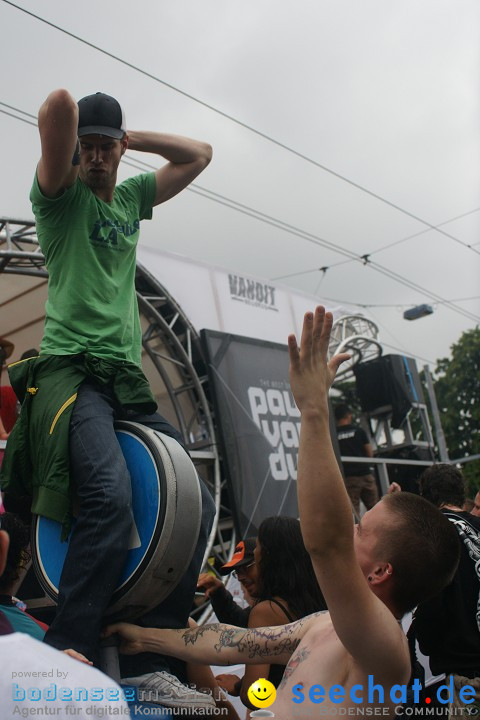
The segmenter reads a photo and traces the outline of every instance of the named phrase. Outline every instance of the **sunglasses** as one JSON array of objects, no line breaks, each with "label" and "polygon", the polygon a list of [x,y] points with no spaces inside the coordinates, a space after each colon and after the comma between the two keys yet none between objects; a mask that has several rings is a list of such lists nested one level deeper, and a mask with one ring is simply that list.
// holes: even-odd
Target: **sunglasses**
[{"label": "sunglasses", "polygon": [[238,571],[234,570],[232,573],[233,576],[238,579],[239,577],[239,573],[241,574],[249,568],[250,568],[255,565],[255,561],[253,561],[246,565],[242,566]]}]

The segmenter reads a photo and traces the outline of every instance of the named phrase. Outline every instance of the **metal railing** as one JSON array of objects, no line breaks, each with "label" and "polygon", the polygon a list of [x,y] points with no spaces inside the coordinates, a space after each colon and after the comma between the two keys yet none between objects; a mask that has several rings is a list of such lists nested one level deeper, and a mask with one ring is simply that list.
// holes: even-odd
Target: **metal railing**
[{"label": "metal railing", "polygon": [[[390,483],[387,467],[390,465],[395,466],[407,466],[428,467],[435,463],[430,460],[418,460],[393,458],[371,457],[341,456],[341,462],[360,464],[373,465],[377,466],[379,483],[383,496],[388,490]],[[471,461],[480,459],[480,454],[457,459],[451,459],[443,462],[453,465],[460,464],[464,464]]]}]

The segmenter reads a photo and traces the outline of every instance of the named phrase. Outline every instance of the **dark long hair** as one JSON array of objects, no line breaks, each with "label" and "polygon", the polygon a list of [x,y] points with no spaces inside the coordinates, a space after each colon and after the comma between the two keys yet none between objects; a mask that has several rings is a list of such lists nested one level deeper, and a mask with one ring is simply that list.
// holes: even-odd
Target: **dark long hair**
[{"label": "dark long hair", "polygon": [[291,612],[297,619],[317,611],[326,609],[326,605],[316,579],[310,557],[304,545],[299,520],[289,517],[280,516],[263,519],[257,535],[261,550],[261,556],[258,569],[257,596],[258,601],[278,597],[287,603]]}]

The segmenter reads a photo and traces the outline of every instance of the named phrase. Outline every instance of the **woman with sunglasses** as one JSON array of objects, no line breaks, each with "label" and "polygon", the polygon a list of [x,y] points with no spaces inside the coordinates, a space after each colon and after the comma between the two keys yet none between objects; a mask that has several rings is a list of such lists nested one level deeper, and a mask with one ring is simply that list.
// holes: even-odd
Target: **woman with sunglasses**
[{"label": "woman with sunglasses", "polygon": [[225,576],[229,574],[238,580],[248,607],[238,605],[232,594],[218,577],[210,572],[200,574],[196,590],[204,593],[206,599],[210,600],[212,608],[217,618],[221,622],[241,627],[247,627],[249,614],[255,601],[258,572],[254,557],[254,553],[256,545],[256,537],[248,537],[237,543],[232,558],[220,567],[218,573]]},{"label": "woman with sunglasses", "polygon": [[[254,551],[254,564],[247,564],[236,568],[237,575],[254,600],[248,616],[246,626],[252,628],[286,624],[317,611],[327,608],[315,577],[310,558],[303,543],[299,521],[289,517],[268,517],[261,523]],[[245,707],[254,709],[247,697],[248,688],[259,678],[268,678],[277,688],[282,678],[285,666],[264,664],[246,666],[243,678],[228,674],[217,675],[218,684],[232,695],[239,695]]]}]

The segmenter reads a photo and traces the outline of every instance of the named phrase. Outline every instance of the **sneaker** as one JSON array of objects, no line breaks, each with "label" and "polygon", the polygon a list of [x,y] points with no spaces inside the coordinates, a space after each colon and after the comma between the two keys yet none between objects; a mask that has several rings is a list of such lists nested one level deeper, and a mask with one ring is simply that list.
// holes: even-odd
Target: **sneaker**
[{"label": "sneaker", "polygon": [[121,682],[122,686],[132,686],[137,688],[136,699],[141,702],[147,702],[173,708],[179,707],[186,708],[216,708],[215,699],[210,695],[183,684],[174,676],[165,671],[156,671],[156,672],[130,678],[122,678]]}]

